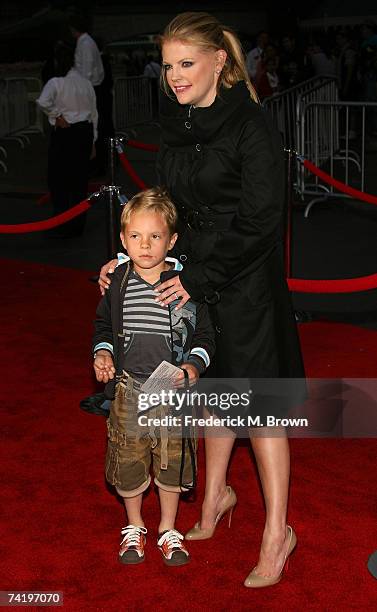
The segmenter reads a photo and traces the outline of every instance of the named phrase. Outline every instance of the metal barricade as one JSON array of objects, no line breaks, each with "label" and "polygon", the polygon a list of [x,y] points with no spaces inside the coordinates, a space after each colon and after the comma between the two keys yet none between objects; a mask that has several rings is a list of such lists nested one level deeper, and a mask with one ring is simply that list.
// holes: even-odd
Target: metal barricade
[{"label": "metal barricade", "polygon": [[[330,80],[309,90],[300,94],[297,99],[296,110],[296,149],[299,154],[304,155],[303,151],[305,150],[305,157],[313,161],[316,156],[316,163],[320,163],[328,158],[334,150],[340,151],[339,130],[339,110],[336,104],[339,98],[337,80]],[[314,117],[310,112],[305,123],[302,122],[302,108],[311,105],[323,103],[335,103],[332,114],[327,113],[326,108],[317,106],[316,116]],[[299,162],[297,168],[297,181],[296,188],[302,197],[305,192],[305,171]],[[318,192],[317,185],[315,190]]]},{"label": "metal barricade", "polygon": [[329,87],[335,89],[337,81],[332,77],[322,76],[318,76],[307,80],[297,85],[271,97],[267,98],[263,101],[262,106],[270,113],[277,128],[281,134],[284,146],[288,149],[297,149],[297,110],[299,102],[302,98],[312,92],[315,99],[322,100],[322,92],[329,91]]},{"label": "metal barricade", "polygon": [[114,103],[113,112],[115,128],[118,132],[133,126],[153,120],[152,93],[150,79],[142,76],[136,77],[127,77],[114,79]]},{"label": "metal barricade", "polygon": [[[0,79],[0,138],[4,138],[9,131],[9,120],[8,107],[7,88],[7,84],[5,79]],[[2,160],[0,160],[0,165],[6,173],[8,169],[6,163]],[[0,146],[0,151],[6,159],[7,153],[4,147]]]},{"label": "metal barricade", "polygon": [[[370,135],[373,125],[377,128],[377,103],[370,102],[310,101],[301,104],[298,114],[298,153],[310,161],[336,179],[348,185],[361,191],[367,191],[366,181],[367,171],[366,161],[368,152],[377,151],[377,139]],[[339,192],[331,185],[323,185],[317,177],[312,175],[300,164],[298,180],[298,189],[301,195],[313,195],[317,196],[309,202],[304,213],[306,217],[314,204],[330,197],[339,197]],[[350,197],[345,193],[341,197]]]},{"label": "metal barricade", "polygon": [[9,113],[9,134],[13,134],[19,132],[21,132],[29,127],[28,93],[26,82],[24,79],[12,78],[6,78],[7,86],[8,105]]},{"label": "metal barricade", "polygon": [[28,103],[29,125],[27,129],[27,133],[44,133],[44,126],[43,113],[36,103],[36,99],[39,97],[43,87],[42,80],[37,77],[23,77],[27,87],[28,95]]},{"label": "metal barricade", "polygon": [[8,105],[7,86],[7,82],[5,79],[1,79],[0,82],[0,137],[6,136],[9,132],[9,118]]}]

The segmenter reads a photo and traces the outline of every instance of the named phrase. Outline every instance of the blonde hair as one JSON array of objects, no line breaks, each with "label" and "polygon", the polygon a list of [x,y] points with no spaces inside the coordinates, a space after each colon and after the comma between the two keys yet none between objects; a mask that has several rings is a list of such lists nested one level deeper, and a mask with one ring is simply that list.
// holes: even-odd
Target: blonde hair
[{"label": "blonde hair", "polygon": [[[172,40],[177,40],[200,47],[204,51],[217,51],[221,49],[226,50],[227,58],[218,81],[218,89],[222,86],[229,89],[238,82],[244,80],[249,90],[250,96],[255,102],[259,103],[258,95],[249,77],[241,44],[237,36],[230,28],[221,25],[215,17],[205,12],[186,12],[176,16],[166,27],[162,35],[158,37],[160,48],[165,43]],[[161,70],[161,86],[167,94],[171,94],[171,90],[168,84],[164,70]]]},{"label": "blonde hair", "polygon": [[120,221],[121,227],[121,231],[124,233],[126,226],[130,221],[131,216],[133,212],[155,212],[161,214],[166,222],[171,236],[176,232],[177,218],[178,218],[177,211],[166,190],[160,187],[154,187],[138,193],[131,198],[124,207],[122,212]]}]

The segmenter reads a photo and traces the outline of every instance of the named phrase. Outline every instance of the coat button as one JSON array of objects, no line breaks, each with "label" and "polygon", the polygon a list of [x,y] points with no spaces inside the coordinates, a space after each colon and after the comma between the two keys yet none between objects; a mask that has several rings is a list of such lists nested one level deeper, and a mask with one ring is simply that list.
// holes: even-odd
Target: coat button
[{"label": "coat button", "polygon": [[188,121],[185,122],[185,126],[187,129],[191,129],[191,123]]},{"label": "coat button", "polygon": [[195,147],[198,152],[202,151],[201,150],[201,146],[200,144],[196,144],[196,145]]},{"label": "coat button", "polygon": [[185,254],[181,254],[179,257],[180,261],[184,262],[187,261],[187,255]]}]

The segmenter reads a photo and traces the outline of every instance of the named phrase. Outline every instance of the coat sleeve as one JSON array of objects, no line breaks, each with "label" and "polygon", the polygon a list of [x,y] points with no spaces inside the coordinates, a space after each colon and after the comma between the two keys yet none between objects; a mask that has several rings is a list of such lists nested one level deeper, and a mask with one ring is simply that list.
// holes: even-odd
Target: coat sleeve
[{"label": "coat sleeve", "polygon": [[102,348],[108,350],[113,354],[113,336],[111,316],[110,293],[109,289],[102,298],[97,308],[94,324],[95,331],[94,332],[92,346],[93,352]]},{"label": "coat sleeve", "polygon": [[189,356],[188,361],[194,363],[198,368],[201,375],[209,365],[215,353],[215,333],[209,314],[207,304],[197,304],[197,317],[196,328],[194,333]]},{"label": "coat sleeve", "polygon": [[281,241],[282,227],[282,214],[284,198],[284,158],[281,144],[267,125],[264,118],[259,118],[248,121],[241,135],[238,147],[240,153],[242,189],[238,207],[229,229],[220,235],[208,260],[187,266],[180,274],[181,282],[193,299],[199,301],[213,301],[214,296],[245,268],[250,272],[256,271],[263,263],[277,243]]}]

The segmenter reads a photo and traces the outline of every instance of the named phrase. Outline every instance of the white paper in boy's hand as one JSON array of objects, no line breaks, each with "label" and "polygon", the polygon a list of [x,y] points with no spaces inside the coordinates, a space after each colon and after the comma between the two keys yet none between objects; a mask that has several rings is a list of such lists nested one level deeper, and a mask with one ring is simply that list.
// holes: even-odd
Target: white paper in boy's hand
[{"label": "white paper in boy's hand", "polygon": [[174,387],[174,379],[177,373],[181,371],[178,367],[166,361],[162,361],[140,388],[142,392],[150,394],[159,394],[163,391],[175,390]]}]

